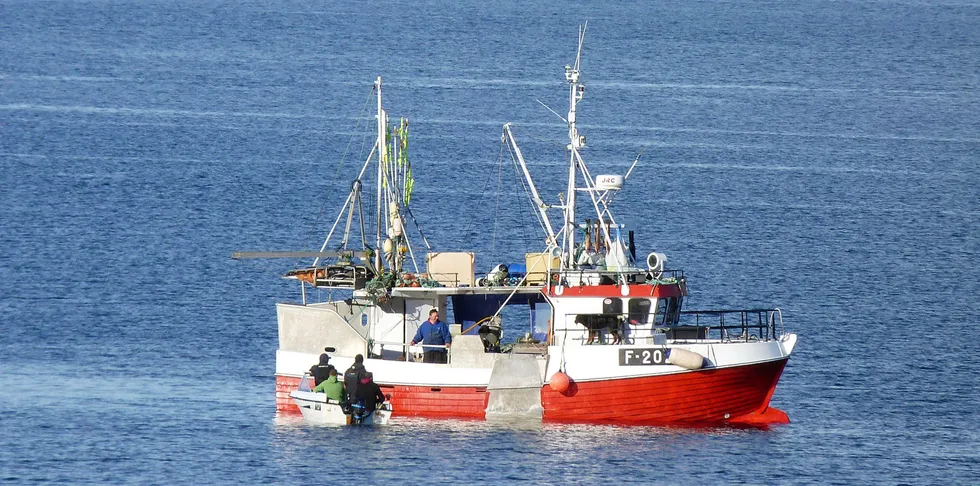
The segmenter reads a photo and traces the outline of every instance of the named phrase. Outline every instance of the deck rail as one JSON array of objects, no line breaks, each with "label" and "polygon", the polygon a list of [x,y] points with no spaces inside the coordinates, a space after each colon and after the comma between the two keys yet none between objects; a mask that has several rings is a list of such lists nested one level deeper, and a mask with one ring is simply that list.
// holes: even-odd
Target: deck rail
[{"label": "deck rail", "polygon": [[[680,311],[681,319],[678,325],[672,327],[675,339],[709,339],[713,332],[718,332],[718,338],[724,341],[742,341],[747,342],[757,340],[767,341],[778,338],[782,331],[782,314],[779,308],[767,309],[709,310],[684,310]],[[678,338],[678,335],[687,336]]]},{"label": "deck rail", "polygon": [[[680,318],[676,324],[666,325],[652,325],[652,339],[658,336],[674,342],[720,341],[725,342],[747,342],[776,340],[783,332],[782,314],[779,308],[766,309],[714,310],[691,310],[679,312]],[[634,344],[634,334],[627,323],[631,317],[627,311],[622,313],[588,314],[568,315],[566,326],[570,329],[575,329],[574,324],[583,326],[579,331],[580,335],[569,338],[573,341],[579,341],[585,344]]]},{"label": "deck rail", "polygon": [[413,345],[407,342],[395,341],[391,341],[369,340],[369,350],[375,345],[380,345],[382,351],[381,355],[383,355],[387,345],[389,351],[392,348],[401,349],[401,355],[405,357],[405,361],[421,362],[421,358],[416,356],[415,353],[411,352],[411,348],[419,347],[425,350],[444,349],[447,353],[447,364],[451,363],[452,355],[452,348],[445,345],[429,345],[418,343]]},{"label": "deck rail", "polygon": [[[676,283],[685,279],[684,271],[679,269],[666,269],[658,271],[653,274],[648,270],[640,268],[613,270],[603,270],[596,268],[582,268],[573,269],[549,269],[549,278],[553,283],[562,282],[566,284],[570,281],[587,281],[591,279],[599,279],[595,284],[604,283],[623,283],[632,284],[655,283]],[[625,282],[619,280],[624,278]]]}]

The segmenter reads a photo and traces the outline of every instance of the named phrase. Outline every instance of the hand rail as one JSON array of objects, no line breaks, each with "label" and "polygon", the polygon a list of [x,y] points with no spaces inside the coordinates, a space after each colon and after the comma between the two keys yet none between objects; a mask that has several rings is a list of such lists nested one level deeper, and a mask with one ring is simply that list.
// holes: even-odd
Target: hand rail
[{"label": "hand rail", "polygon": [[[776,324],[775,313],[780,315],[779,321],[781,326],[781,311],[777,308],[758,308],[754,309],[732,310],[689,310],[681,311],[680,315],[693,315],[695,319],[695,328],[699,329],[704,327],[718,329],[721,334],[722,339],[735,340],[743,340],[747,343],[752,337],[748,331],[755,329],[758,333],[754,337],[758,339],[769,340],[778,338],[779,334]],[[701,324],[702,317],[714,316],[718,318],[717,325],[705,326]],[[738,314],[739,318],[738,324],[726,324],[726,315]],[[732,339],[728,330],[741,330],[741,334]],[[751,317],[755,313],[755,321],[753,324]]]},{"label": "hand rail", "polygon": [[[617,277],[616,281],[620,275],[638,275],[651,272],[647,269],[637,267],[633,268],[627,268],[620,270],[608,270],[596,268],[555,269],[548,270],[549,279],[554,279],[556,274],[563,278],[569,276],[578,276],[580,279],[585,276],[590,276],[594,275],[610,277]],[[677,280],[685,278],[684,270],[679,269],[665,269],[660,272],[659,278],[653,279],[663,283],[669,279],[673,279]],[[629,282],[633,284],[638,282]]]},{"label": "hand rail", "polygon": [[411,347],[418,346],[424,348],[430,348],[445,349],[447,353],[447,364],[451,363],[452,352],[451,347],[447,347],[445,344],[441,345],[410,344],[406,342],[392,341],[372,341],[372,344],[378,344],[382,346],[382,350],[384,345],[393,345],[401,347],[406,357],[410,354],[408,349]]},{"label": "hand rail", "polygon": [[[677,341],[701,341],[713,339],[709,334],[715,334],[720,341],[738,341],[749,342],[755,340],[767,341],[777,339],[782,333],[782,320],[781,309],[769,309],[723,310],[706,310],[680,311],[681,315],[694,316],[694,323],[685,325],[683,319],[674,325],[653,327],[652,333],[666,333],[669,339]],[[568,315],[566,326],[580,316],[603,316],[617,319],[614,328],[609,321],[596,321],[592,326],[582,323],[581,337],[570,337],[571,340],[582,341],[586,340],[603,342],[606,333],[614,329],[622,333],[624,319],[628,319],[629,312],[600,314],[590,313]],[[629,334],[618,336],[627,344],[632,340]],[[737,322],[731,323],[725,318],[737,315]],[[737,335],[730,331],[740,331]]]},{"label": "hand rail", "polygon": [[784,334],[785,332],[782,316],[782,312],[780,308],[773,308],[774,312],[770,313],[771,324],[774,330],[776,328],[776,324],[775,319],[778,314],[778,321],[779,319],[778,326],[779,326],[778,330],[780,335]]}]

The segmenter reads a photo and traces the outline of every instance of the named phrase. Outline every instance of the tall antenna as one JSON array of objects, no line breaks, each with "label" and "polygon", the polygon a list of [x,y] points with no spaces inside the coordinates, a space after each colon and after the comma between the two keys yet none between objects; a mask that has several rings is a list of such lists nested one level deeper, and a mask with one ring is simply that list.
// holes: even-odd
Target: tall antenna
[{"label": "tall antenna", "polygon": [[587,27],[588,21],[586,21],[584,25],[580,26],[579,33],[577,54],[576,57],[575,68],[574,66],[575,71],[579,71],[580,69],[581,52],[585,34]]},{"label": "tall antenna", "polygon": [[568,200],[565,207],[565,219],[564,223],[565,241],[565,250],[562,257],[564,261],[563,268],[572,268],[574,264],[575,232],[576,169],[580,156],[578,152],[585,144],[585,137],[579,135],[576,125],[576,116],[577,102],[581,100],[584,94],[584,85],[579,84],[582,48],[587,27],[587,22],[579,28],[577,52],[574,67],[565,65],[565,76],[570,88],[569,95],[569,110],[567,118],[569,142],[569,164],[568,183],[566,191]]}]

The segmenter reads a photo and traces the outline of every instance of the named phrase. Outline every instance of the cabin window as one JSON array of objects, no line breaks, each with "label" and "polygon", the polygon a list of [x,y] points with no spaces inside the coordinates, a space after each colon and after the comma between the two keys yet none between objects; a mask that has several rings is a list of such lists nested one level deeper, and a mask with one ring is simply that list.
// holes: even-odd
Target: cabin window
[{"label": "cabin window", "polygon": [[681,305],[682,297],[673,297],[666,299],[668,300],[666,321],[667,321],[669,325],[673,326],[678,324],[680,316]]},{"label": "cabin window", "polygon": [[646,324],[649,319],[649,315],[652,304],[650,299],[642,299],[634,298],[629,300],[628,311],[628,322],[633,325]]},{"label": "cabin window", "polygon": [[664,326],[675,326],[679,321],[682,297],[668,297],[657,299],[657,307],[654,320],[655,325]]},{"label": "cabin window", "polygon": [[602,314],[610,315],[614,315],[618,316],[622,314],[623,305],[622,299],[618,298],[605,298],[603,301]]},{"label": "cabin window", "polygon": [[552,306],[546,302],[537,302],[531,308],[532,318],[532,338],[540,342],[550,342],[551,340],[553,311]]}]

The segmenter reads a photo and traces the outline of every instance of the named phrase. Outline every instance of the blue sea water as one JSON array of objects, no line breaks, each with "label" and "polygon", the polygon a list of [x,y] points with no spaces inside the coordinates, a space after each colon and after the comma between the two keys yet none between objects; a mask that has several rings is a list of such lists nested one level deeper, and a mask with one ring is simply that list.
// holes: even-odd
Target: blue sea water
[{"label": "blue sea water", "polygon": [[[719,483],[980,484],[977,326],[980,322],[980,3],[969,1],[646,1],[601,3],[440,1],[396,2],[0,1],[0,480],[7,482],[127,483],[474,482],[715,484]],[[370,84],[381,74],[390,114],[410,118],[415,178],[414,211],[437,250],[479,249],[479,268],[514,259],[543,241],[506,155],[500,156],[500,126],[510,121],[544,197],[553,200],[562,189],[563,123],[536,100],[563,113],[567,95],[561,68],[574,59],[576,28],[589,19],[583,62],[586,95],[579,112],[593,173],[623,173],[643,154],[614,207],[637,232],[639,252],[661,251],[690,277],[689,308],[779,306],[800,343],[772,400],[793,422],[767,431],[407,420],[377,429],[321,429],[276,416],[274,402],[275,302],[299,299],[297,286],[279,278],[294,262],[281,260],[232,261],[235,250],[293,250],[318,246],[371,144],[358,137],[371,112]]]}]

